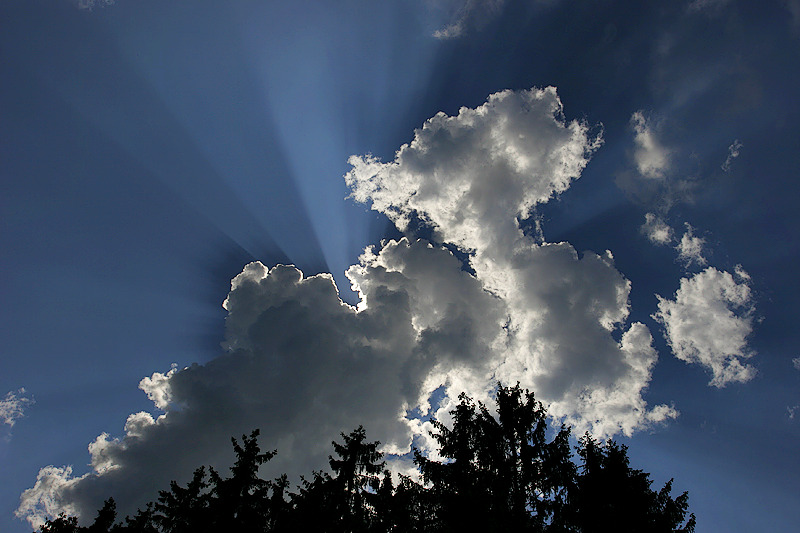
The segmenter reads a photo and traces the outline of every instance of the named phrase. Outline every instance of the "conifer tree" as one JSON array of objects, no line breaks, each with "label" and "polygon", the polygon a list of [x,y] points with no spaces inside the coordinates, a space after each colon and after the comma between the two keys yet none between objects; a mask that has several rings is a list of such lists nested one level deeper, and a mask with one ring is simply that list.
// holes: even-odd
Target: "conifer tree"
[{"label": "conifer tree", "polygon": [[108,498],[90,526],[79,526],[77,518],[62,514],[40,526],[39,533],[199,533],[229,531],[240,533],[280,533],[314,531],[320,533],[411,533],[481,531],[553,533],[633,532],[692,533],[695,527],[694,515],[688,516],[688,494],[671,497],[672,481],[656,492],[647,473],[631,468],[626,447],[611,441],[599,442],[586,433],[577,443],[577,463],[573,459],[569,428],[563,425],[555,433],[547,431],[547,412],[540,402],[517,385],[497,388],[494,411],[462,394],[451,414],[452,428],[433,419],[433,437],[444,460],[436,462],[414,449],[422,483],[401,475],[396,485],[385,466],[378,442],[369,442],[362,426],[332,442],[333,453],[329,458],[330,472],[314,472],[291,493],[286,474],[268,482],[259,475],[260,467],[277,453],[260,451],[257,430],[239,440],[231,439],[236,458],[226,479],[213,469],[197,468],[185,487],[174,481],[151,504],[117,524],[115,500]]}]

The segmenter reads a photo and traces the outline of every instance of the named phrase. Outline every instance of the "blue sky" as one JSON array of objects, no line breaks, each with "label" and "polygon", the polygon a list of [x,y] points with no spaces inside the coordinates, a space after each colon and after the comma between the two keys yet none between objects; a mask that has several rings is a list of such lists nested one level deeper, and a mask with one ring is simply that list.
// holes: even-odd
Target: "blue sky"
[{"label": "blue sky", "polygon": [[126,491],[157,497],[158,480],[183,479],[200,463],[227,463],[229,438],[258,426],[279,451],[274,467],[301,474],[323,465],[331,438],[360,424],[399,453],[411,442],[425,448],[425,422],[396,420],[399,407],[418,407],[435,389],[446,396],[429,414],[446,418],[447,399],[464,389],[479,397],[493,379],[520,380],[572,424],[626,442],[634,465],[688,493],[701,531],[791,531],[797,523],[800,368],[796,322],[800,145],[800,4],[795,0],[760,3],[714,0],[645,3],[540,1],[230,2],[7,0],[0,7],[0,271],[2,363],[0,377],[0,530],[30,531],[19,515],[89,508],[113,494],[124,512]]}]

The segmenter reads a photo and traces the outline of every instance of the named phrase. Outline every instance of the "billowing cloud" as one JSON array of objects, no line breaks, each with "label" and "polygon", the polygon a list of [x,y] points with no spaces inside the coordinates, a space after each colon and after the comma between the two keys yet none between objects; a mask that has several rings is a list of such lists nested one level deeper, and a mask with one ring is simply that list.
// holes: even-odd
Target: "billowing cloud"
[{"label": "billowing cloud", "polygon": [[[352,169],[345,178],[356,199],[387,215],[404,231],[414,218],[433,227],[434,240],[465,251],[467,266],[443,245],[406,238],[367,249],[346,274],[360,300],[355,307],[342,302],[331,275],[305,276],[293,266],[250,263],[233,280],[223,307],[227,310],[224,354],[206,364],[154,373],[139,384],[162,414],[138,413],[129,416],[120,439],[103,434],[89,445],[92,471],[75,479],[67,469],[43,468],[35,486],[24,494],[18,514],[35,520],[63,506],[87,515],[111,495],[125,513],[155,497],[154,491],[174,479],[186,479],[197,464],[230,464],[229,438],[259,427],[265,447],[279,449],[264,474],[302,474],[325,466],[331,440],[362,423],[388,454],[405,454],[413,443],[427,450],[427,415],[446,421],[460,391],[487,400],[498,380],[532,389],[554,415],[601,436],[626,433],[678,416],[669,405],[648,406],[643,396],[657,358],[647,326],[628,322],[630,283],[615,267],[611,251],[578,253],[569,243],[536,242],[521,231],[519,221],[577,180],[600,141],[583,122],[565,120],[555,88],[494,93],[480,108],[460,110],[456,117],[438,114],[416,131],[413,141],[399,149],[394,160],[384,163],[370,156],[350,158]],[[401,460],[395,466],[402,470],[409,466]]]},{"label": "billowing cloud", "polygon": [[373,209],[387,214],[401,230],[405,230],[413,216],[418,216],[435,228],[437,240],[471,250],[485,249],[489,246],[503,246],[509,251],[520,234],[516,217],[527,217],[533,207],[566,190],[587,164],[590,156],[600,145],[601,138],[589,136],[589,126],[581,122],[564,120],[561,102],[554,87],[517,92],[508,90],[491,95],[486,103],[475,109],[461,108],[457,116],[448,116],[440,112],[416,131],[413,141],[398,150],[394,161],[383,163],[372,157],[352,156],[349,161],[354,169],[344,177],[358,202],[370,201]]},{"label": "billowing cloud", "polygon": [[425,388],[453,373],[491,375],[487,364],[506,317],[497,298],[483,289],[450,252],[422,241],[411,242],[405,240],[387,242],[380,251],[366,253],[348,274],[362,299],[357,309],[341,301],[331,275],[305,277],[293,266],[268,267],[252,262],[234,280],[226,301],[226,354],[206,364],[160,373],[142,381],[142,389],[166,412],[158,417],[143,412],[128,417],[122,439],[103,434],[89,445],[92,472],[79,478],[69,478],[71,471],[49,467],[42,470],[37,485],[25,493],[18,513],[34,521],[64,505],[86,517],[111,494],[125,513],[155,497],[154,489],[187,476],[198,464],[209,463],[219,466],[230,463],[229,437],[261,428],[263,445],[279,449],[279,454],[269,465],[276,476],[284,471],[295,477],[325,466],[331,440],[361,423],[368,428],[370,438],[382,441],[387,451],[408,452],[413,435],[404,413],[428,396]]},{"label": "billowing cloud", "polygon": [[800,370],[800,357],[795,357],[797,358],[793,358],[792,361],[793,366],[796,370]]},{"label": "billowing cloud", "polygon": [[642,111],[637,111],[631,116],[630,123],[635,135],[634,140],[636,147],[634,153],[634,158],[639,174],[645,178],[654,179],[663,179],[669,166],[670,151],[659,142],[652,123],[647,119]]},{"label": "billowing cloud", "polygon": [[177,370],[177,365],[173,364],[171,370],[165,373],[155,372],[152,376],[143,378],[139,383],[139,387],[155,405],[159,409],[163,411],[172,403],[172,399],[170,390],[169,381],[172,376]]},{"label": "billowing cloud", "polygon": [[707,261],[703,254],[703,250],[705,245],[705,239],[694,235],[694,229],[690,224],[686,223],[686,230],[676,247],[678,254],[678,259],[684,263],[687,267],[693,265],[703,266],[707,264]]},{"label": "billowing cloud", "polygon": [[55,467],[51,465],[40,469],[34,486],[24,491],[20,499],[20,504],[15,514],[20,518],[25,517],[36,530],[48,518],[56,516],[61,512],[73,515],[78,511],[68,500],[66,496],[70,488],[80,482],[84,477],[72,477],[72,467]]},{"label": "billowing cloud", "polygon": [[[585,123],[564,121],[561,103],[554,88],[518,92],[506,91],[491,96],[486,104],[476,109],[461,109],[456,117],[438,114],[417,131],[412,142],[399,148],[394,160],[384,163],[369,157],[351,157],[352,171],[345,177],[358,201],[370,201],[373,209],[386,213],[402,229],[416,216],[433,226],[435,237],[470,252],[470,265],[485,288],[505,303],[509,316],[504,357],[494,376],[504,381],[519,380],[548,402],[554,415],[570,417],[577,424],[598,420],[593,429],[600,433],[630,432],[649,418],[660,419],[676,414],[668,407],[648,413],[640,399],[656,357],[646,326],[633,324],[625,331],[630,284],[614,267],[611,252],[598,255],[587,251],[581,258],[569,243],[536,243],[521,232],[518,221],[527,217],[535,206],[564,191],[580,173],[600,143]],[[618,343],[611,334],[622,329],[623,335]]]},{"label": "billowing cloud", "polygon": [[669,245],[673,240],[674,231],[661,217],[653,213],[646,213],[645,218],[645,222],[641,227],[641,231],[653,244],[662,245]]},{"label": "billowing cloud", "polygon": [[23,417],[26,409],[35,402],[33,399],[27,396],[24,387],[18,390],[8,392],[0,402],[0,423],[12,427],[19,418]]},{"label": "billowing cloud", "polygon": [[718,387],[723,387],[730,383],[750,381],[756,373],[755,368],[744,362],[755,354],[748,346],[748,337],[752,331],[754,309],[748,274],[738,266],[734,274],[710,267],[689,278],[681,279],[680,286],[672,300],[658,296],[658,311],[652,317],[664,326],[667,341],[676,357],[688,363],[700,364],[711,372],[712,378],[709,384]]},{"label": "billowing cloud", "polygon": [[728,150],[728,155],[723,163],[721,167],[724,172],[729,172],[731,168],[732,163],[735,158],[739,157],[741,149],[743,145],[737,138],[729,147]]}]

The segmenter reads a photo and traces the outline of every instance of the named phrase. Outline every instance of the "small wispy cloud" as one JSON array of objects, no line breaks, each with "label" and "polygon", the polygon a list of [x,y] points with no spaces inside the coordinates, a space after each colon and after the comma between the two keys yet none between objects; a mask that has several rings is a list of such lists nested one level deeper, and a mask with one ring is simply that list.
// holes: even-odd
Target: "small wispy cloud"
[{"label": "small wispy cloud", "polygon": [[[693,265],[704,266],[708,264],[704,251],[706,244],[706,238],[695,236],[693,226],[685,222],[686,231],[673,247],[678,254],[677,259],[687,268]],[[645,235],[652,244],[662,246],[672,245],[675,241],[675,233],[672,227],[660,216],[654,213],[646,213],[644,223],[640,228],[641,233]]]},{"label": "small wispy cloud", "polygon": [[24,412],[28,407],[34,403],[33,399],[27,396],[24,387],[14,391],[8,392],[0,402],[0,423],[1,423],[13,428],[15,421],[24,416]]},{"label": "small wispy cloud", "polygon": [[728,155],[721,167],[724,172],[729,172],[733,161],[736,158],[740,155],[740,151],[743,145],[737,138],[728,148]]},{"label": "small wispy cloud", "polygon": [[457,38],[462,36],[472,29],[477,29],[482,27],[501,12],[504,6],[505,0],[464,0],[460,7],[456,10],[451,22],[443,28],[435,31],[433,35],[435,38],[443,40]]},{"label": "small wispy cloud", "polygon": [[[794,406],[787,406],[788,419],[793,420],[800,409],[800,405],[796,405]],[[800,357],[796,357],[791,360],[793,368],[800,371]]]},{"label": "small wispy cloud", "polygon": [[639,173],[644,177],[652,179],[663,179],[669,167],[670,150],[663,146],[657,137],[651,121],[644,114],[642,110],[634,112],[629,122],[635,134],[634,139],[636,146],[634,158]]},{"label": "small wispy cloud", "polygon": [[645,218],[645,223],[640,227],[641,231],[648,239],[652,243],[658,245],[669,245],[673,240],[674,231],[661,217],[653,213],[646,213]]},{"label": "small wispy cloud", "polygon": [[689,267],[693,264],[700,266],[706,265],[707,261],[703,254],[703,250],[705,245],[705,239],[694,235],[694,229],[690,224],[686,223],[686,231],[675,248],[678,252],[678,259],[683,262],[685,266]]}]

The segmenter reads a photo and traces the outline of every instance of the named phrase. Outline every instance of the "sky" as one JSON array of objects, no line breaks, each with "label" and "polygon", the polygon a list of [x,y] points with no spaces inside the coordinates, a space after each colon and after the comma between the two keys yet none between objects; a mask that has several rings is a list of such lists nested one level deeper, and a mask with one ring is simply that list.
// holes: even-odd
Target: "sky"
[{"label": "sky", "polygon": [[800,145],[800,2],[715,0],[644,2],[541,0],[232,1],[98,0],[6,0],[0,6],[0,411],[0,532],[22,533],[63,510],[89,519],[110,495],[123,515],[152,500],[173,479],[183,482],[203,463],[226,469],[233,457],[229,438],[260,428],[262,446],[279,451],[263,475],[301,475],[326,466],[331,440],[363,423],[371,440],[380,440],[392,471],[409,473],[411,445],[434,457],[429,418],[446,421],[460,391],[487,402],[497,382],[532,389],[557,422],[628,445],[633,466],[650,472],[657,487],[674,477],[674,493],[688,491],[699,531],[793,531],[800,519],[800,331],[797,327]]}]

